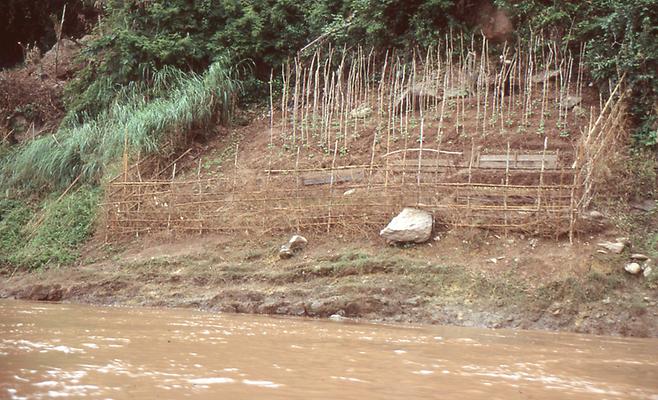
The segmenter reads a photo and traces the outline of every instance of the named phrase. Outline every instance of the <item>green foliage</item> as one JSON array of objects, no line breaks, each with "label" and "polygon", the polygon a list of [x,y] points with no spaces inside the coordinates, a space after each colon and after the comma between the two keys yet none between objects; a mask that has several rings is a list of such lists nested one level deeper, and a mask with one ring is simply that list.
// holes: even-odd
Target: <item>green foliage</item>
[{"label": "green foliage", "polygon": [[123,0],[109,0],[103,3],[105,19],[98,29],[98,39],[94,40],[83,55],[86,65],[67,90],[67,109],[77,114],[85,113],[94,116],[109,106],[112,98],[111,93],[134,81],[150,82],[158,71],[167,65],[184,71],[199,72],[205,70],[211,63],[229,58],[234,65],[249,59],[256,67],[253,72],[262,79],[269,77],[270,67],[281,62],[304,44],[309,30],[304,19],[304,1],[280,0],[275,1],[261,0],[244,1],[236,0],[175,0],[164,2],[142,2]]},{"label": "green foliage", "polygon": [[182,70],[199,72],[219,58],[227,57],[234,63],[249,59],[255,68],[240,78],[250,81],[248,87],[255,90],[267,90],[267,85],[258,84],[269,80],[271,69],[278,71],[283,62],[316,38],[325,37],[318,44],[330,42],[337,48],[352,47],[357,44],[381,49],[395,47],[411,48],[416,45],[430,45],[450,26],[461,24],[463,8],[448,0],[320,0],[173,0],[165,2],[148,2],[129,0],[109,0],[103,3],[104,20],[97,30],[98,35],[83,56],[86,65],[67,90],[67,109],[76,114],[86,113],[93,116],[107,108],[111,101],[111,93],[130,82],[151,80],[155,73],[165,66],[172,66]]},{"label": "green foliage", "polygon": [[548,5],[539,0],[497,0],[498,5],[509,10],[514,17],[521,37],[529,37],[531,31],[537,32],[544,31],[555,38],[561,38],[566,47],[573,47],[575,51],[580,43],[588,42],[582,62],[585,63],[592,77],[603,91],[609,90],[608,83],[617,81],[622,75],[626,75],[626,81],[631,92],[630,100],[631,112],[635,119],[636,126],[635,137],[638,144],[653,146],[658,144],[658,123],[656,114],[658,109],[658,20],[658,9],[655,0],[601,0],[577,2],[553,2]]},{"label": "green foliage", "polygon": [[174,68],[167,67],[154,74],[151,85],[131,84],[122,90],[109,110],[82,124],[64,126],[54,135],[41,137],[26,143],[0,163],[0,187],[13,187],[35,191],[65,187],[79,175],[84,182],[97,182],[101,177],[106,166],[117,160],[123,153],[126,144],[130,151],[145,154],[161,151],[163,142],[175,144],[180,142],[190,130],[208,125],[215,117],[226,118],[237,86],[231,75],[231,70],[220,62],[216,62],[202,75],[184,73]]},{"label": "green foliage", "polygon": [[59,199],[53,194],[50,199],[43,203],[39,212],[35,213],[27,204],[12,200],[0,200],[0,265],[9,265],[32,268],[70,264],[79,257],[78,249],[93,231],[93,225],[98,202],[100,198],[100,189],[86,186]]},{"label": "green foliage", "polygon": [[590,68],[594,80],[603,81],[626,73],[631,92],[631,111],[636,118],[639,128],[636,132],[636,138],[642,145],[658,145],[656,118],[656,106],[658,102],[658,23],[658,8],[654,0],[608,0],[596,2],[587,19],[581,22],[578,27],[580,35],[583,39],[591,41],[586,53],[585,61]]},{"label": "green foliage", "polygon": [[16,200],[4,199],[0,199],[0,266],[5,265],[9,263],[10,255],[18,249],[24,244],[25,235],[22,229],[27,225],[33,214],[32,210],[24,203]]}]

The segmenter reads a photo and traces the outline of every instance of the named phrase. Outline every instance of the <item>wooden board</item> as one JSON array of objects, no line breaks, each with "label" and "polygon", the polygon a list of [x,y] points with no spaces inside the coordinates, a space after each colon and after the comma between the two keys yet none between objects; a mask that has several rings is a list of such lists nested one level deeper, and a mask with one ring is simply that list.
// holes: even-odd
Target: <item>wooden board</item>
[{"label": "wooden board", "polygon": [[[509,154],[488,154],[481,155],[473,162],[473,168],[482,169],[507,169],[509,159],[509,170],[541,170],[543,164],[546,171],[558,169],[558,156],[555,154]],[[442,158],[438,159],[429,157],[431,158],[421,159],[420,166],[420,171],[437,171],[443,168],[468,168],[470,163],[462,161],[456,161],[450,158]],[[419,165],[418,159],[410,158],[404,161],[401,160],[393,162],[388,165],[394,170],[404,170],[411,172],[418,169]]]},{"label": "wooden board", "polygon": [[[459,166],[454,160],[447,158],[441,158],[437,160],[436,158],[429,158],[425,159],[420,159],[420,167],[421,171],[433,171],[448,167],[454,167]],[[419,162],[417,158],[415,159],[408,159],[403,161],[401,160],[392,162],[388,165],[394,170],[404,170],[408,171],[417,170],[419,166]]]},{"label": "wooden board", "polygon": [[302,176],[302,182],[304,186],[333,184],[356,181],[360,181],[364,179],[364,171],[361,169],[355,169],[351,170],[348,170],[329,172],[322,171],[311,173]]},{"label": "wooden board", "polygon": [[541,170],[543,165],[543,170],[553,170],[558,168],[558,156],[555,154],[548,154],[544,155],[540,154],[486,154],[484,155],[480,155],[476,163],[477,168],[494,169],[505,169],[509,167],[511,169],[520,169]]}]

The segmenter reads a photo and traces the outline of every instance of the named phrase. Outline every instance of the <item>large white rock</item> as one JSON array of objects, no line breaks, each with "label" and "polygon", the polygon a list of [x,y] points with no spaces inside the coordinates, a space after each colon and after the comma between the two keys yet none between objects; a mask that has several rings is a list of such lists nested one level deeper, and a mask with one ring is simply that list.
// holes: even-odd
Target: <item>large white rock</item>
[{"label": "large white rock", "polygon": [[392,219],[389,223],[387,227],[380,231],[380,235],[389,241],[402,243],[407,242],[422,243],[430,240],[433,224],[433,217],[431,213],[421,210],[413,208],[404,208],[402,212]]}]

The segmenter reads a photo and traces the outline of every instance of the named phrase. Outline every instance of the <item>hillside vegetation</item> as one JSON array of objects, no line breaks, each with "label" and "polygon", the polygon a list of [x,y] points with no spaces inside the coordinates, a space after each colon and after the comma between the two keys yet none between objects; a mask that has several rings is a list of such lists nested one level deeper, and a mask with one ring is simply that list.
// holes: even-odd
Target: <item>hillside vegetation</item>
[{"label": "hillside vegetation", "polygon": [[[18,144],[6,143],[11,127],[1,126],[0,181],[3,197],[0,203],[0,229],[3,233],[1,264],[39,266],[71,263],[75,250],[93,230],[94,208],[100,197],[100,184],[122,161],[140,156],[175,153],[180,143],[201,132],[212,132],[209,126],[230,121],[230,111],[235,105],[244,108],[268,104],[270,80],[282,81],[281,66],[293,57],[307,58],[319,47],[332,45],[339,53],[359,46],[380,53],[393,50],[408,56],[415,49],[433,47],[451,32],[489,36],[491,55],[499,56],[506,40],[540,46],[534,41],[539,33],[557,40],[562,48],[580,56],[575,61],[584,65],[592,82],[604,98],[622,75],[626,77],[635,153],[654,151],[657,142],[658,76],[658,9],[652,0],[597,0],[585,2],[553,2],[548,5],[538,0],[457,1],[437,0],[248,0],[195,0],[147,1],[135,0],[77,1],[61,2],[50,2],[47,8],[36,7],[42,2],[11,0],[0,5],[0,14],[8,18],[3,26],[12,43],[21,42],[21,48],[13,47],[7,51],[26,53],[26,43],[45,51],[63,35],[78,38],[88,32],[75,75],[64,83],[64,116],[57,130]],[[49,220],[63,214],[76,216],[75,238],[60,239]],[[62,253],[44,251],[60,242]],[[36,248],[48,255],[25,255]],[[640,170],[646,182],[650,167]],[[0,110],[2,117],[17,110]]]}]

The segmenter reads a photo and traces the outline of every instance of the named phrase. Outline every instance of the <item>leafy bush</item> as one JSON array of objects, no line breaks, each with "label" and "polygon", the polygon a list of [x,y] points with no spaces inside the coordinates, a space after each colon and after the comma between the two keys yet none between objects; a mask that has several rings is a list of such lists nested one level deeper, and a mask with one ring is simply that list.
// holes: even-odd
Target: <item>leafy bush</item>
[{"label": "leafy bush", "polygon": [[580,35],[584,40],[591,40],[585,56],[585,61],[589,67],[594,79],[602,81],[626,74],[631,94],[631,110],[638,126],[635,136],[639,143],[650,146],[658,144],[656,113],[658,105],[658,26],[658,8],[654,0],[609,0],[596,2],[588,17],[579,25]]},{"label": "leafy bush", "polygon": [[[358,44],[380,48],[405,47],[430,44],[450,26],[459,24],[471,10],[447,0],[248,0],[173,0],[165,2],[150,2],[118,0],[108,0],[103,3],[104,21],[97,31],[98,37],[83,56],[87,64],[68,89],[68,109],[76,113],[85,112],[93,116],[108,105],[107,93],[134,81],[150,81],[154,74],[164,66],[172,66],[182,70],[199,72],[221,57],[228,57],[235,63],[249,59],[255,67],[245,79],[250,79],[252,75],[263,82],[269,79],[271,69],[277,71],[285,60],[296,55],[297,51],[318,37],[325,37],[338,48]],[[254,87],[268,88],[251,81]]]},{"label": "leafy bush", "polygon": [[275,1],[259,0],[246,1],[234,0],[199,0],[195,1],[175,0],[164,2],[144,2],[117,0],[109,0],[103,3],[104,20],[101,26],[97,27],[97,37],[83,55],[86,65],[67,89],[67,109],[76,114],[86,113],[94,117],[110,104],[113,92],[132,82],[140,81],[148,83],[152,81],[156,73],[166,66],[174,67],[183,71],[201,72],[214,62],[223,60],[229,57],[233,65],[249,58],[256,67],[254,73],[264,79],[269,76],[270,66],[279,63],[296,49],[303,45],[308,31],[304,18],[304,1],[279,0]]}]

